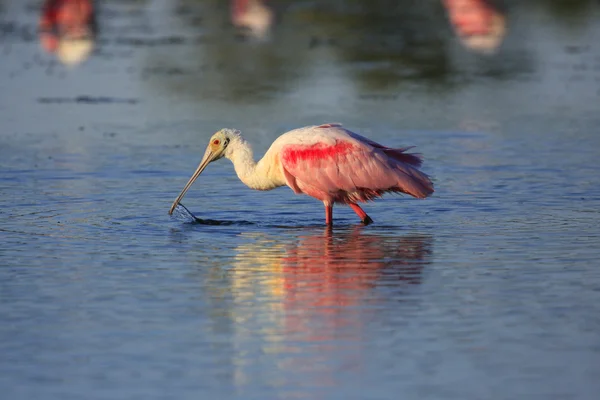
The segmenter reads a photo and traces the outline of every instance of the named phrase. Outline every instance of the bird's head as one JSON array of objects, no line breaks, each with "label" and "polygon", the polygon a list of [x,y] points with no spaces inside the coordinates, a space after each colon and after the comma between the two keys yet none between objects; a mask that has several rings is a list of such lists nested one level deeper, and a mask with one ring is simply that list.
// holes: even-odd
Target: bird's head
[{"label": "bird's head", "polygon": [[169,211],[170,216],[190,187],[206,167],[210,163],[230,154],[230,150],[229,146],[231,142],[237,140],[241,137],[239,131],[232,129],[221,129],[211,137],[202,159],[196,170],[172,205]]}]

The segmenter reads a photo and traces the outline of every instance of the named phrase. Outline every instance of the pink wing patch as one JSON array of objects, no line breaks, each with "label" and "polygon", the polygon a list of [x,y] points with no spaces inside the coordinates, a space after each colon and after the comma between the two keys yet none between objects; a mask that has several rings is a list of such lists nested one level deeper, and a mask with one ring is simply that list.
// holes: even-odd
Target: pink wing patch
[{"label": "pink wing patch", "polygon": [[305,162],[309,164],[315,161],[321,162],[329,159],[333,161],[339,156],[349,153],[354,147],[351,143],[345,142],[337,142],[334,146],[329,146],[322,143],[317,143],[309,146],[301,145],[291,145],[285,147],[282,153],[282,158],[285,163],[290,166],[294,166],[299,162]]},{"label": "pink wing patch", "polygon": [[338,141],[332,145],[321,143],[315,143],[311,145],[289,145],[282,148],[281,159],[284,175],[288,185],[297,193],[303,193],[321,200],[331,200],[343,188],[350,189],[354,187],[352,180],[345,176],[339,166],[343,167],[358,149],[352,143],[344,141]]},{"label": "pink wing patch", "polygon": [[283,171],[287,184],[296,193],[303,193],[321,200],[343,203],[352,203],[368,201],[380,196],[386,192],[403,192],[422,199],[433,192],[432,184],[427,176],[412,166],[421,160],[416,157],[407,159],[402,149],[389,149],[382,146],[371,146],[338,139],[333,145],[321,143],[307,145],[297,144],[284,146],[280,154]]}]

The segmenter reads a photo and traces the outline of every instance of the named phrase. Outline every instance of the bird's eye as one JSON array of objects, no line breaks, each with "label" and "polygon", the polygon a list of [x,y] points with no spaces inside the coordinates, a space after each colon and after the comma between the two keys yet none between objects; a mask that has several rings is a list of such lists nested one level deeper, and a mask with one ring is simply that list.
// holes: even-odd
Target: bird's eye
[{"label": "bird's eye", "polygon": [[214,145],[218,145],[220,144],[220,140],[219,139],[215,139],[213,142]]}]

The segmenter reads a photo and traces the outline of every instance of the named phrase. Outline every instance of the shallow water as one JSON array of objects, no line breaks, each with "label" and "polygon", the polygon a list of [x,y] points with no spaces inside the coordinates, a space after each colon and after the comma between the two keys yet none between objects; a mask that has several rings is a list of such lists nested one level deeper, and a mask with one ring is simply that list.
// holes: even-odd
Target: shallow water
[{"label": "shallow water", "polygon": [[[79,68],[62,67],[41,52],[35,38],[36,2],[0,1],[0,239],[0,388],[7,399],[303,398],[312,399],[595,399],[600,388],[600,227],[600,115],[599,8],[591,4],[567,14],[537,2],[512,6],[509,36],[499,52],[491,56],[472,55],[455,43],[439,9],[386,12],[378,9],[363,21],[341,1],[331,8],[308,1],[291,4],[267,41],[238,41],[227,23],[227,7],[216,2],[105,2],[100,8],[98,50]],[[170,205],[196,167],[210,134],[222,127],[239,127],[260,155],[281,132],[302,125],[335,121],[389,146],[415,145],[425,156],[424,170],[435,178],[436,194],[425,201],[392,195],[364,207],[376,223],[363,227],[351,210],[340,206],[334,209],[335,229],[325,230],[322,204],[285,188],[257,193],[242,186],[227,159],[210,165],[182,201],[204,224],[166,215]]]}]

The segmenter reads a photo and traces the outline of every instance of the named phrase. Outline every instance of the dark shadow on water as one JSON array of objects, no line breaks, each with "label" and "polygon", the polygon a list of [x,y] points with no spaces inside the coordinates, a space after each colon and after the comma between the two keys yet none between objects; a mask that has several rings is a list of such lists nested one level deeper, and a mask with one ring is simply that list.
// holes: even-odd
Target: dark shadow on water
[{"label": "dark shadow on water", "polygon": [[68,104],[66,103],[75,104],[90,104],[94,105],[99,104],[137,104],[140,100],[133,98],[121,98],[105,96],[96,96],[80,95],[75,97],[40,97],[36,100],[40,103],[45,104]]},{"label": "dark shadow on water", "polygon": [[219,226],[242,225],[255,225],[254,223],[247,221],[225,221],[209,219],[202,219],[197,217],[182,204],[180,203],[175,209],[173,213],[173,217],[178,220],[184,223],[191,224],[204,225]]},{"label": "dark shadow on water", "polygon": [[365,225],[361,223],[349,222],[345,222],[343,219],[337,220],[333,227],[324,226],[323,222],[312,224],[308,222],[304,224],[299,224],[289,220],[289,224],[277,223],[260,223],[244,220],[224,220],[206,219],[200,218],[195,215],[180,202],[173,212],[173,218],[185,224],[193,226],[195,225],[218,226],[252,226],[271,229],[298,230],[312,229],[323,229],[329,233],[337,232],[339,233],[347,231],[348,229],[361,230],[368,226],[372,226],[378,231],[397,231],[403,226],[372,223]]}]

